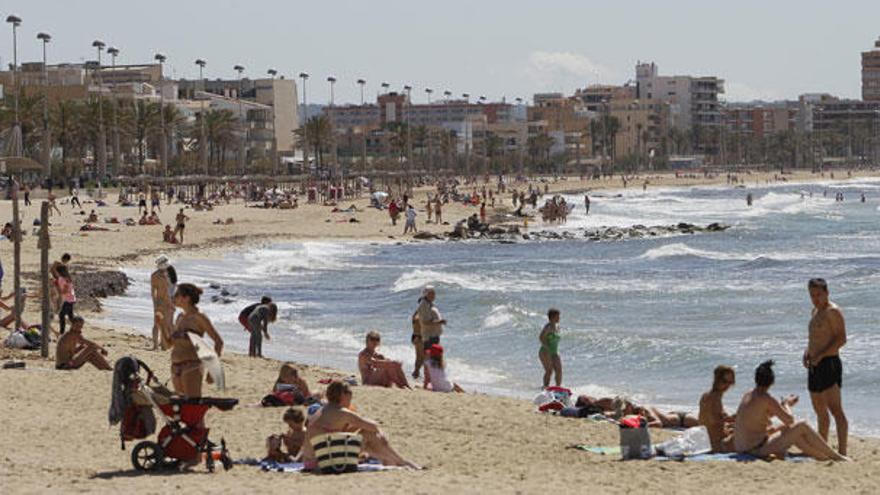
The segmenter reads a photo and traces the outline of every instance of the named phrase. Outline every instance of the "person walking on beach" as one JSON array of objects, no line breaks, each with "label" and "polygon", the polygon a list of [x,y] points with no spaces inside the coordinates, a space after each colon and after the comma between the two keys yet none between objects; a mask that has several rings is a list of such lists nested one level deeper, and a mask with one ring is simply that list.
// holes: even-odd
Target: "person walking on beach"
[{"label": "person walking on beach", "polygon": [[589,197],[586,193],[584,196],[585,212],[585,214],[588,215],[590,210],[591,202]]},{"label": "person walking on beach", "polygon": [[176,273],[174,282],[170,279],[173,270],[166,256],[160,255],[156,260],[156,269],[151,275],[151,294],[153,305],[153,326],[152,330],[153,350],[161,348],[165,349],[164,342],[168,340],[171,330],[175,310],[173,300],[176,284]]},{"label": "person walking on beach", "polygon": [[436,200],[436,201],[434,209],[435,217],[435,223],[439,225],[442,224],[442,204],[440,199],[439,196]]},{"label": "person walking on beach", "polygon": [[552,308],[548,311],[548,322],[544,327],[539,336],[539,340],[541,344],[539,352],[539,358],[541,363],[544,368],[543,383],[543,389],[549,387],[551,378],[555,373],[555,383],[557,387],[562,387],[562,362],[558,350],[558,346],[560,338],[559,327],[559,323],[561,314],[558,309]]},{"label": "person walking on beach", "polygon": [[841,395],[842,379],[842,363],[839,356],[839,351],[846,343],[846,334],[844,318],[840,308],[829,300],[829,293],[826,280],[819,278],[815,278],[808,281],[810,298],[814,307],[808,327],[808,346],[804,353],[803,360],[804,367],[808,369],[808,388],[817,418],[819,433],[827,443],[829,434],[830,416],[834,417],[838,439],[838,450],[844,457],[847,453],[848,421],[843,410]]},{"label": "person walking on beach", "polygon": [[416,218],[417,214],[415,209],[413,205],[409,204],[406,208],[406,217],[405,228],[403,233],[406,234],[410,232],[415,233],[417,232],[416,225]]},{"label": "person walking on beach", "polygon": [[62,302],[59,314],[59,319],[60,333],[63,334],[66,328],[66,318],[73,319],[75,314],[73,310],[76,299],[74,285],[71,276],[66,265],[61,265],[56,268],[57,277],[56,284]]},{"label": "person walking on beach", "polygon": [[395,226],[399,215],[399,208],[397,204],[397,201],[392,199],[389,204],[388,211],[389,211],[389,215],[391,219],[392,225]]},{"label": "person walking on beach", "polygon": [[214,343],[214,351],[219,359],[222,352],[224,342],[206,315],[200,312],[197,306],[203,291],[192,284],[184,283],[178,285],[174,297],[174,305],[182,310],[182,314],[177,318],[174,329],[165,345],[171,347],[171,371],[173,387],[176,393],[189,398],[197,398],[201,396],[204,369],[196,348],[188,334],[192,333],[201,338],[207,334]]},{"label": "person walking on beach", "polygon": [[[755,372],[755,387],[744,395],[737,411],[734,430],[734,443],[736,452],[766,459],[772,457],[783,459],[791,447],[795,446],[805,454],[818,460],[845,461],[849,459],[835,451],[805,421],[796,421],[790,409],[798,402],[798,396],[790,395],[779,401],[768,392],[775,381],[775,375],[772,368],[774,361],[767,361],[758,366]],[[771,422],[774,417],[783,423],[781,427],[772,427]]]},{"label": "person walking on beach", "polygon": [[[414,347],[415,357],[414,370],[412,374],[413,379],[417,380],[420,376],[420,372],[424,364],[425,352],[419,318],[419,311],[417,306],[416,311],[412,314],[411,319],[412,331],[411,342]],[[422,298],[419,298],[418,303],[420,307],[422,302]]]},{"label": "person walking on beach", "polygon": [[30,191],[29,187],[25,184],[23,187],[24,202],[24,206],[30,206],[32,203],[30,199]]},{"label": "person walking on beach", "polygon": [[434,303],[436,296],[435,288],[429,285],[424,288],[422,298],[418,310],[418,316],[422,339],[423,349],[427,349],[434,344],[440,344],[440,337],[443,332],[443,327],[447,322],[441,315],[438,309]]},{"label": "person walking on beach", "polygon": [[262,340],[264,336],[266,340],[271,340],[268,331],[268,323],[276,321],[278,309],[276,304],[270,302],[266,304],[261,304],[255,307],[250,313],[248,317],[248,322],[250,330],[249,351],[249,357],[257,357],[262,358]]},{"label": "person walking on beach", "polygon": [[184,239],[183,235],[186,221],[190,218],[184,214],[184,210],[185,209],[181,208],[176,216],[176,226],[174,232],[175,235],[179,235],[179,243],[183,245]]}]

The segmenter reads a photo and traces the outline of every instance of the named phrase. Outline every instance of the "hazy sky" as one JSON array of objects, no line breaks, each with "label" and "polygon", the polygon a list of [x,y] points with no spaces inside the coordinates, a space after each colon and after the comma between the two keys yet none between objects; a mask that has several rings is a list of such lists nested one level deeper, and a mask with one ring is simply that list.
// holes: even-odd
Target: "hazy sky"
[{"label": "hazy sky", "polygon": [[[356,78],[366,78],[368,100],[385,80],[395,89],[411,83],[415,101],[423,101],[426,87],[434,88],[434,99],[447,89],[458,95],[464,92],[493,99],[531,96],[534,92],[561,91],[569,93],[592,82],[622,83],[634,77],[634,65],[638,60],[657,62],[662,74],[717,75],[727,81],[727,100],[796,98],[800,93],[821,91],[848,97],[860,96],[860,52],[869,49],[880,34],[880,0],[734,0],[525,1],[484,0],[429,2],[414,0],[258,1],[210,0],[5,0],[0,6],[2,18],[13,12],[24,20],[19,32],[19,61],[38,60],[41,54],[36,34],[43,30],[54,36],[49,52],[49,63],[96,58],[90,42],[98,38],[121,49],[119,63],[145,63],[159,50],[168,55],[168,76],[196,77],[195,58],[207,59],[207,76],[234,78],[233,65],[245,65],[247,77],[262,77],[271,66],[290,77],[304,70],[312,75],[307,93],[310,104],[326,101],[329,94],[327,75],[337,76],[336,101],[360,101]],[[0,56],[5,64],[12,58],[11,29],[6,24],[0,42]]]}]

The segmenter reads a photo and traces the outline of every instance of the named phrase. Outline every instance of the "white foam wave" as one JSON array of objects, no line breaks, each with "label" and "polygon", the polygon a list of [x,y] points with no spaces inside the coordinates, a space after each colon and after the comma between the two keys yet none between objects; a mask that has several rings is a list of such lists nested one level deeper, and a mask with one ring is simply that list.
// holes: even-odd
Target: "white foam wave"
[{"label": "white foam wave", "polygon": [[527,318],[539,316],[535,313],[515,307],[511,305],[496,305],[491,309],[489,313],[484,319],[482,327],[487,329],[503,327],[512,323],[517,319],[525,317]]},{"label": "white foam wave", "polygon": [[454,272],[441,272],[430,270],[417,269],[403,274],[394,282],[391,288],[392,292],[396,293],[413,290],[420,289],[427,285],[438,285],[440,284],[454,286],[476,291],[497,290],[496,282],[485,277],[477,275],[453,273]]},{"label": "white foam wave", "polygon": [[250,274],[273,274],[306,271],[324,271],[348,269],[355,266],[348,261],[353,257],[363,253],[367,246],[360,243],[305,242],[297,245],[272,248],[258,249],[245,254],[244,259],[253,265],[247,269]]},{"label": "white foam wave", "polygon": [[671,257],[689,256],[715,260],[730,261],[746,261],[754,259],[753,256],[734,253],[726,253],[693,248],[683,243],[673,243],[651,249],[642,254],[639,258],[653,260]]}]

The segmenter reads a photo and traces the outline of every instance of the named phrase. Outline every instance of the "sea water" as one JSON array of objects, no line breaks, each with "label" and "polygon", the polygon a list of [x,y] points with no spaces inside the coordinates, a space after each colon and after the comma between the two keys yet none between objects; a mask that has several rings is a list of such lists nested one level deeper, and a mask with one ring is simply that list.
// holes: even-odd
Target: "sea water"
[{"label": "sea water", "polygon": [[[802,359],[811,307],[805,283],[811,276],[827,278],[833,299],[844,309],[849,340],[841,355],[844,363],[843,398],[854,434],[879,435],[880,381],[877,284],[880,280],[880,180],[856,180],[843,182],[740,187],[712,187],[631,189],[593,194],[590,215],[585,215],[582,196],[566,197],[578,205],[563,228],[579,232],[590,227],[722,222],[732,227],[725,232],[601,242],[586,239],[508,244],[469,241],[407,244],[352,242],[279,244],[232,253],[219,260],[175,259],[180,279],[207,288],[201,306],[232,349],[247,349],[247,335],[236,320],[240,309],[267,294],[280,304],[280,319],[269,328],[272,339],[262,344],[266,356],[354,371],[366,331],[377,328],[383,335],[382,353],[404,362],[407,373],[412,372],[411,317],[423,285],[437,286],[437,305],[448,322],[443,338],[450,377],[469,390],[531,398],[540,390],[542,371],[538,358],[538,336],[551,306],[562,310],[560,351],[564,367],[564,384],[577,392],[598,395],[626,394],[642,402],[695,411],[701,393],[711,388],[713,367],[722,363],[737,369],[737,383],[724,402],[732,410],[752,382],[755,365],[769,358],[777,361],[775,394],[800,394],[796,415],[812,418]],[[127,295],[107,300],[108,320],[150,333],[149,269],[126,269],[134,282]],[[221,285],[232,302],[210,301],[221,293],[208,284]],[[746,193],[754,195],[753,207],[746,206]],[[845,202],[834,201],[837,192],[845,193]]]}]

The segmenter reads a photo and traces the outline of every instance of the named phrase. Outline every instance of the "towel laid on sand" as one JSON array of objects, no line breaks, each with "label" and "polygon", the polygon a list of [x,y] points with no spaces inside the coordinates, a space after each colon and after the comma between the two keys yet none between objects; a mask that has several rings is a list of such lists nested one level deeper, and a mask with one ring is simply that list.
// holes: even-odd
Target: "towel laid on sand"
[{"label": "towel laid on sand", "polygon": [[[274,472],[296,473],[303,472],[304,468],[304,464],[300,462],[283,463],[279,463],[271,461],[262,461],[259,465],[263,471]],[[371,472],[386,471],[402,469],[401,467],[395,466],[386,466],[381,464],[367,463],[367,464],[358,464],[358,472]]]},{"label": "towel laid on sand", "polygon": [[[676,457],[656,456],[651,459],[663,462],[668,461],[691,462],[751,462],[763,460],[763,459],[747,454],[731,453],[709,453],[683,457]],[[616,456],[621,456],[621,451],[619,446],[592,446],[583,444],[569,446],[572,448],[588,452],[599,455]],[[790,455],[785,458],[785,462],[812,462],[814,459],[804,456],[794,456]]]}]

